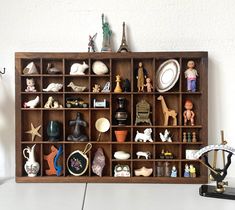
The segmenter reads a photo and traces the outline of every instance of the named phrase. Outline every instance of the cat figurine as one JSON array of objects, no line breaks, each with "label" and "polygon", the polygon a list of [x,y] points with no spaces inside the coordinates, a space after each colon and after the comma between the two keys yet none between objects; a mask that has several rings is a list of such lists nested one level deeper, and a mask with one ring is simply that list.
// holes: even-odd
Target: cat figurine
[{"label": "cat figurine", "polygon": [[36,92],[37,90],[35,88],[35,82],[33,78],[26,78],[26,82],[27,88],[26,87],[25,92]]}]

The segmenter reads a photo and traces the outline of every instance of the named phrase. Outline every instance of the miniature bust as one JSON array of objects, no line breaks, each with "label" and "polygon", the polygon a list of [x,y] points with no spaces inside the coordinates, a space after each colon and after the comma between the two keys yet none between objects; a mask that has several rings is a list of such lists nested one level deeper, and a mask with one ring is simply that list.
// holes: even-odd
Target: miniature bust
[{"label": "miniature bust", "polygon": [[81,127],[86,127],[87,125],[87,123],[83,120],[81,119],[81,115],[78,111],[76,120],[73,120],[69,121],[69,126],[75,126],[73,133],[74,134],[69,135],[67,138],[68,141],[88,141],[88,137],[84,134],[82,134],[81,129]]},{"label": "miniature bust", "polygon": [[147,87],[147,92],[152,92],[153,88],[152,84],[151,83],[151,79],[150,78],[146,78],[146,84],[143,86]]},{"label": "miniature bust", "polygon": [[26,82],[27,88],[26,87],[25,92],[36,92],[35,86],[35,82],[33,78],[28,79],[30,78],[26,78]]},{"label": "miniature bust", "polygon": [[139,62],[138,66],[137,75],[136,73],[137,84],[138,92],[144,92],[144,79],[146,79],[147,75],[147,73],[145,69],[143,67],[143,63],[141,62]]},{"label": "miniature bust", "polygon": [[187,91],[195,92],[196,90],[196,78],[198,75],[197,71],[198,70],[194,69],[195,65],[194,61],[190,60],[191,61],[188,61],[187,65],[188,69],[184,72],[185,74],[185,78],[187,78]]},{"label": "miniature bust", "polygon": [[190,177],[189,167],[188,164],[185,164],[184,175],[184,177]]},{"label": "miniature bust", "polygon": [[194,126],[194,121],[195,113],[192,111],[193,105],[192,101],[188,99],[188,100],[185,101],[185,105],[184,106],[186,110],[185,110],[183,114],[184,118],[184,125],[188,125],[187,124],[188,119],[191,123],[191,126]]}]

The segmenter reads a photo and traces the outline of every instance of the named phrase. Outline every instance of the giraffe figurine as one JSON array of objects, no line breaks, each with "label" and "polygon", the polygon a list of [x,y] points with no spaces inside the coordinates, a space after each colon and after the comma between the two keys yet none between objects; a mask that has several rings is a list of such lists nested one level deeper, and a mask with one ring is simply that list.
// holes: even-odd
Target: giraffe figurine
[{"label": "giraffe figurine", "polygon": [[173,126],[177,126],[177,117],[176,119],[177,114],[175,110],[168,109],[167,105],[166,104],[163,96],[161,94],[157,99],[161,101],[161,104],[164,117],[164,126],[168,126],[168,121],[170,116],[171,117],[173,118]]}]

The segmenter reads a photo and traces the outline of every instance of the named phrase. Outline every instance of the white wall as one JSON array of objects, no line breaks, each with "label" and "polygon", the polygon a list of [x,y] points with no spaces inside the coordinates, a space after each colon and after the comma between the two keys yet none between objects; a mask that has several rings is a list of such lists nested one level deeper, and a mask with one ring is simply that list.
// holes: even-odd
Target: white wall
[{"label": "white wall", "polygon": [[[105,13],[113,31],[115,51],[120,43],[122,26],[122,22],[126,21],[128,33],[128,41],[132,51],[182,51],[186,50],[197,51],[209,51],[209,143],[217,143],[220,138],[220,130],[224,129],[226,138],[231,146],[235,147],[234,119],[235,115],[234,107],[235,85],[234,79],[235,37],[235,2],[231,0],[145,0],[101,0],[97,1],[83,0],[0,0],[0,69],[5,66],[7,72],[0,80],[0,176],[14,176],[14,165],[15,161],[14,152],[15,148],[14,139],[14,87],[14,51],[30,51],[81,52],[87,51],[88,35],[98,32],[97,45],[101,49],[101,13]],[[229,176],[235,176],[235,160],[231,167]]]}]

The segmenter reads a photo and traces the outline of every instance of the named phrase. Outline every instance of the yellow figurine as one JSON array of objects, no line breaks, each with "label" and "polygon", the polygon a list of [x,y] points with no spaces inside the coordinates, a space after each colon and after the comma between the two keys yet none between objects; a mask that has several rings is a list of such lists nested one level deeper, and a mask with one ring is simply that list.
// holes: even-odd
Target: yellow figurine
[{"label": "yellow figurine", "polygon": [[120,84],[121,80],[120,75],[117,75],[116,78],[116,86],[114,90],[114,92],[119,93],[123,92],[122,91]]}]

